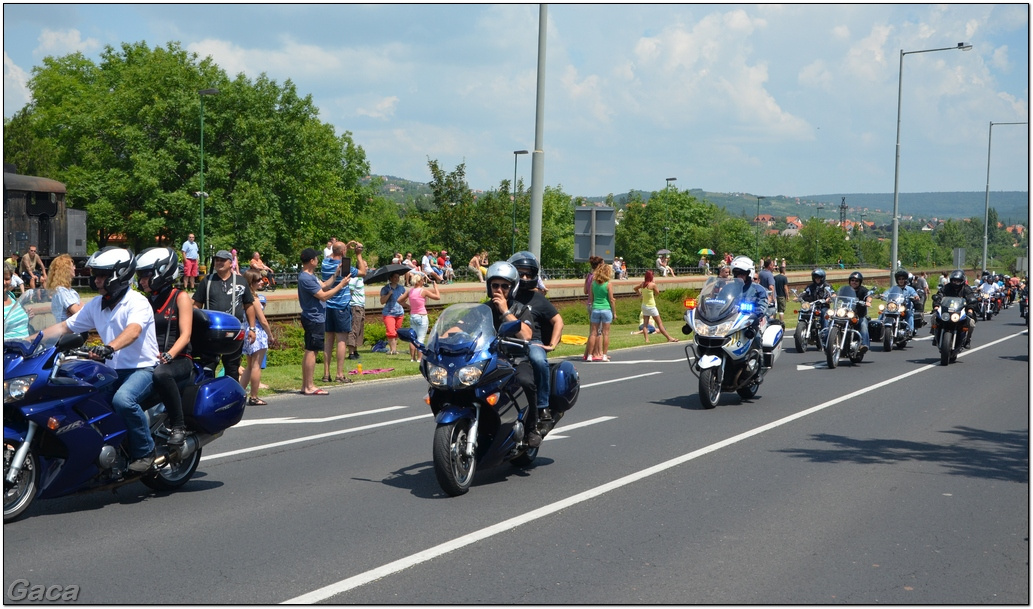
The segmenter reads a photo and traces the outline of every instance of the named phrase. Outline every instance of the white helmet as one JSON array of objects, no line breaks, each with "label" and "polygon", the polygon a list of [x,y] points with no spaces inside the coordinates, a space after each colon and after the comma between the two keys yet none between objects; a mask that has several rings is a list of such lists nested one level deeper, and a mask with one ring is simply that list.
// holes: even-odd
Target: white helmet
[{"label": "white helmet", "polygon": [[755,270],[754,262],[747,256],[740,255],[734,258],[731,263],[731,267],[734,277],[734,272],[737,270],[745,272],[752,278],[752,276]]},{"label": "white helmet", "polygon": [[136,271],[138,276],[142,273],[151,273],[149,285],[151,293],[157,294],[172,286],[179,275],[179,263],[177,254],[171,247],[153,247],[145,250],[135,257]]},{"label": "white helmet", "polygon": [[134,256],[132,251],[127,249],[113,246],[108,246],[91,255],[85,266],[91,270],[91,276],[103,276],[105,280],[102,287],[106,291],[102,298],[102,308],[109,308],[118,302],[127,291],[130,285],[135,269]]}]

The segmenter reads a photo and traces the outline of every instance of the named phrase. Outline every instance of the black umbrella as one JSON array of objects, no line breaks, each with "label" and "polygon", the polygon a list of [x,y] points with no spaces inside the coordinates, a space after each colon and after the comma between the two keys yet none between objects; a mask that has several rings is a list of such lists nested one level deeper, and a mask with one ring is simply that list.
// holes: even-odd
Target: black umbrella
[{"label": "black umbrella", "polygon": [[665,255],[673,253],[668,249],[661,249],[657,251],[657,255]]},{"label": "black umbrella", "polygon": [[364,284],[372,284],[380,282],[387,282],[391,274],[398,273],[403,275],[414,269],[404,264],[389,264],[378,268],[364,278]]}]

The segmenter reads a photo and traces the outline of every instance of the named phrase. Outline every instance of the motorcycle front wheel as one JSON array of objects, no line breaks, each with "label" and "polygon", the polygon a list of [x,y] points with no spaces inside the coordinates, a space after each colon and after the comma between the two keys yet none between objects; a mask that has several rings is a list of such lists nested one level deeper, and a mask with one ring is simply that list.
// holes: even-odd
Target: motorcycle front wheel
[{"label": "motorcycle front wheel", "polygon": [[889,352],[892,350],[894,337],[890,335],[888,327],[883,330],[883,352]]},{"label": "motorcycle front wheel", "polygon": [[468,492],[476,469],[476,459],[466,454],[471,422],[469,419],[461,419],[454,422],[437,426],[435,430],[433,449],[433,459],[435,474],[443,491],[450,496],[459,496]]},{"label": "motorcycle front wheel", "polygon": [[4,448],[4,523],[12,521],[21,515],[32,503],[37,493],[38,485],[38,472],[37,461],[34,449],[30,449],[25,459],[21,472],[13,484],[9,484],[6,480],[14,454],[20,445],[5,441]]},{"label": "motorcycle front wheel", "polygon": [[196,471],[201,459],[201,448],[199,447],[184,460],[164,466],[154,474],[145,476],[141,480],[147,487],[160,491],[170,491],[180,488],[188,482]]},{"label": "motorcycle front wheel", "polygon": [[718,380],[717,370],[713,368],[709,368],[700,371],[699,380],[699,398],[701,403],[705,409],[713,409],[717,404],[719,399],[721,388],[720,384]]},{"label": "motorcycle front wheel", "polygon": [[834,369],[837,367],[841,349],[839,342],[839,328],[833,324],[829,329],[829,331],[825,346],[825,351],[827,359],[827,364],[830,369]]},{"label": "motorcycle front wheel", "polygon": [[954,333],[949,331],[943,331],[940,338],[940,359],[941,365],[946,366],[950,364],[954,340]]},{"label": "motorcycle front wheel", "polygon": [[806,344],[807,340],[807,335],[806,337],[807,330],[806,326],[798,326],[794,334],[794,342],[797,353],[805,353],[807,346]]}]

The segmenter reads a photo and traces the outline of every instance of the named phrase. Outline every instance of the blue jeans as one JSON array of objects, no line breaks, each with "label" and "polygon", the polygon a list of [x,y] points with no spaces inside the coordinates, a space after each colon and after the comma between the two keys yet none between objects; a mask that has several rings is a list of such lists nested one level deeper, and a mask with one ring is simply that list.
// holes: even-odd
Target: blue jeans
[{"label": "blue jeans", "polygon": [[859,333],[860,333],[862,344],[867,347],[870,347],[869,329],[868,326],[869,319],[866,317],[864,317],[859,319],[857,324]]},{"label": "blue jeans", "polygon": [[537,390],[537,407],[541,409],[549,406],[549,397],[551,385],[551,377],[549,364],[547,358],[547,353],[542,346],[544,344],[540,341],[533,341],[529,350],[529,355],[534,374],[535,382]]},{"label": "blue jeans", "polygon": [[155,448],[148,426],[148,419],[140,405],[141,399],[151,392],[154,366],[136,369],[118,369],[118,387],[112,399],[113,408],[126,424],[130,459],[136,459],[149,455]]}]

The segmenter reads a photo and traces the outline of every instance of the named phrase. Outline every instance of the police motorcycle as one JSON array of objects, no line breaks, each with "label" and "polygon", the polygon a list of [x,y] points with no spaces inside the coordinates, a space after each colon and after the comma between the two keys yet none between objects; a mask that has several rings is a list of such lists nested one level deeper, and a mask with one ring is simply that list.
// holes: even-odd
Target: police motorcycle
[{"label": "police motorcycle", "polygon": [[[412,329],[399,329],[399,338],[414,345],[424,355],[419,370],[430,385],[425,400],[434,414],[436,425],[432,450],[435,475],[443,491],[453,497],[468,493],[477,468],[490,468],[506,462],[520,468],[529,467],[535,460],[541,447],[530,447],[526,441],[524,423],[527,417],[528,399],[517,380],[513,358],[526,357],[529,343],[515,337],[520,327],[520,321],[503,322],[497,333],[493,326],[491,309],[487,304],[462,303],[449,306],[441,313],[432,330],[427,345],[419,343]],[[579,377],[572,363],[566,360],[550,362],[552,381],[549,402],[550,421],[538,420],[537,431],[544,437],[576,402],[579,392]]]},{"label": "police motorcycle", "polygon": [[866,323],[856,315],[856,309],[859,303],[854,291],[848,284],[840,288],[836,294],[830,307],[826,312],[827,327],[820,333],[828,367],[833,369],[837,367],[842,354],[846,354],[851,364],[861,363],[865,355],[861,350],[862,343],[860,331],[856,328],[858,323]]},{"label": "police motorcycle", "polygon": [[946,366],[955,361],[962,348],[964,348],[969,339],[968,333],[969,329],[968,324],[969,308],[964,297],[958,296],[944,296],[940,301],[938,306],[934,308],[934,313],[938,318],[936,326],[935,343],[940,351],[940,364]]},{"label": "police motorcycle", "polygon": [[819,334],[821,326],[820,321],[824,311],[827,306],[827,301],[821,300],[812,302],[804,301],[796,289],[791,289],[792,293],[800,304],[798,315],[798,321],[794,336],[794,343],[797,353],[805,353],[808,346],[812,345],[820,350],[822,346]]},{"label": "police motorcycle", "polygon": [[757,393],[767,371],[772,368],[781,351],[782,325],[770,323],[766,315],[761,317],[758,325],[754,325],[756,307],[763,307],[763,303],[754,303],[744,299],[744,282],[738,278],[711,277],[706,282],[697,298],[688,298],[683,303],[685,307],[683,334],[695,332],[694,341],[684,347],[690,370],[699,380],[698,390],[700,401],[705,409],[713,409],[717,404],[722,391],[735,391],[742,399],[752,399]]},{"label": "police motorcycle", "polygon": [[[142,472],[131,472],[126,448],[127,426],[112,406],[110,387],[118,378],[116,370],[93,358],[82,334],[71,333],[45,340],[40,331],[56,323],[49,300],[32,301],[29,291],[14,305],[22,307],[30,317],[24,338],[4,339],[4,523],[19,517],[36,499],[50,499],[78,492],[114,488],[139,480],[154,490],[171,491],[188,483],[199,465],[203,448],[242,419],[246,395],[238,382],[228,377],[215,378],[212,372],[195,364],[193,380],[181,388],[187,433],[183,445],[168,445],[169,431],[165,410],[154,394],[142,403],[157,453],[152,468]],[[239,320],[225,313],[193,309],[192,353],[231,353],[245,337]]]},{"label": "police motorcycle", "polygon": [[922,312],[914,310],[914,303],[907,298],[903,289],[895,285],[878,297],[887,302],[880,304],[878,308],[880,314],[878,320],[873,320],[869,323],[871,340],[882,340],[884,352],[889,352],[894,348],[902,350],[914,336],[914,332],[910,331],[907,322],[907,316],[908,310],[913,310],[913,319],[915,327],[915,333],[923,324]]}]

